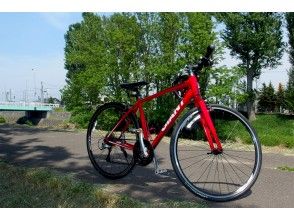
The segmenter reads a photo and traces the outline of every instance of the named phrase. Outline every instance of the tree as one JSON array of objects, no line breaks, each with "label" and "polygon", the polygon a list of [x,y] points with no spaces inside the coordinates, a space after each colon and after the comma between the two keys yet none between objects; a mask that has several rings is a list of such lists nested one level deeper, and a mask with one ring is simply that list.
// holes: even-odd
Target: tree
[{"label": "tree", "polygon": [[83,21],[79,23],[70,26],[65,36],[66,43],[65,48],[65,67],[68,71],[66,77],[67,84],[62,91],[62,98],[65,103],[68,110],[73,110],[74,108],[87,107],[98,104],[101,98],[100,96],[103,86],[106,82],[106,77],[109,72],[109,67],[104,63],[107,63],[106,49],[105,45],[102,19],[92,13],[83,13]]},{"label": "tree", "polygon": [[[136,13],[139,26],[142,31],[139,57],[140,68],[139,73],[146,81],[151,82],[150,88],[146,87],[146,94],[148,94],[150,89],[153,91],[158,91],[168,87],[173,83],[177,72],[187,64],[195,63],[205,51],[207,46],[215,40],[215,34],[212,30],[213,26],[210,15],[206,13]],[[147,104],[148,108],[146,107],[148,119],[160,124],[165,122],[170,113],[167,109],[173,109],[177,103],[172,94],[168,94],[159,98],[153,102]],[[201,79],[205,78],[202,74]],[[204,85],[202,90],[205,90]]]},{"label": "tree", "polygon": [[250,120],[255,120],[254,103],[255,96],[253,90],[253,80],[259,77],[263,68],[273,68],[278,65],[283,53],[284,45],[282,41],[282,32],[281,28],[282,22],[282,15],[278,13],[224,13],[219,17],[220,21],[223,21],[226,27],[222,37],[226,43],[227,47],[231,50],[231,55],[235,56],[241,60],[240,66],[245,69],[247,81],[247,92],[248,96],[247,105],[247,112]]},{"label": "tree", "polygon": [[[208,13],[191,13],[180,13],[180,18],[182,23],[183,23],[182,27],[183,31],[182,37],[180,39],[181,42],[179,50],[179,54],[181,55],[182,65],[189,64],[195,64],[199,59],[206,51],[207,46],[213,43],[217,43],[216,34],[213,30],[214,26],[212,19],[212,15]],[[201,72],[201,76],[199,79],[202,95],[204,96],[207,89],[209,78],[211,72],[207,67]]]},{"label": "tree", "polygon": [[243,81],[239,80],[244,76],[244,72],[241,68],[237,67],[229,68],[224,67],[220,67],[214,69],[210,76],[207,91],[207,96],[209,97],[209,101],[217,104],[221,103],[223,104],[232,106],[233,108],[237,108],[238,103],[244,103],[246,99],[246,95]]},{"label": "tree", "polygon": [[289,80],[288,78],[287,88],[285,92],[285,104],[287,109],[293,112],[294,110],[294,68],[292,67],[290,71],[288,72]]},{"label": "tree", "polygon": [[[142,80],[149,82],[156,82],[155,69],[157,64],[157,60],[159,52],[158,31],[158,27],[157,23],[159,18],[158,13],[137,13],[135,14],[139,26],[141,31],[140,39],[139,52],[140,56],[138,56],[140,69],[140,75],[142,76]],[[145,93],[147,97],[149,95],[150,89],[155,90],[153,89],[157,87],[149,84],[145,88]]]},{"label": "tree", "polygon": [[137,81],[141,79],[141,75],[138,73],[140,68],[139,63],[139,53],[141,33],[140,27],[138,24],[135,16],[129,13],[116,13],[108,18],[104,18],[105,26],[105,37],[107,52],[106,56],[108,61],[103,65],[108,65],[110,69],[109,73],[107,77],[107,81],[105,85],[107,89],[104,94],[108,97],[112,97],[116,100],[124,100],[126,97],[126,93],[120,89],[120,84],[126,82]]},{"label": "tree", "polygon": [[290,13],[286,13],[286,17],[288,34],[290,48],[289,53],[289,58],[291,66],[290,70],[288,72],[289,79],[287,85],[287,87],[285,93],[285,102],[286,106],[290,111],[294,111],[294,13],[292,12]]},{"label": "tree", "polygon": [[279,82],[278,89],[276,95],[276,105],[277,109],[281,114],[282,112],[282,110],[285,106],[285,91],[283,85],[280,83]]},{"label": "tree", "polygon": [[263,83],[262,88],[260,92],[260,94],[258,98],[258,110],[261,112],[271,112],[275,111],[276,103],[277,100],[276,97],[275,93],[274,88],[271,81],[267,87],[265,83]]},{"label": "tree", "polygon": [[[166,88],[172,84],[177,72],[187,64],[195,63],[205,51],[206,47],[215,40],[215,34],[212,30],[213,26],[211,15],[204,13],[115,13],[108,17],[102,17],[93,13],[83,13],[83,20],[76,24],[71,25],[65,36],[66,43],[65,48],[65,67],[67,71],[66,80],[67,84],[62,91],[62,97],[67,109],[73,112],[73,117],[84,125],[94,107],[108,99],[114,99],[118,101],[127,101],[127,93],[120,88],[119,83],[145,80],[151,83],[149,87],[147,86],[143,95]],[[177,102],[171,93],[158,99],[146,109],[153,121],[162,123],[166,121],[170,113],[165,109],[172,109]],[[203,83],[202,91],[208,85]]]}]

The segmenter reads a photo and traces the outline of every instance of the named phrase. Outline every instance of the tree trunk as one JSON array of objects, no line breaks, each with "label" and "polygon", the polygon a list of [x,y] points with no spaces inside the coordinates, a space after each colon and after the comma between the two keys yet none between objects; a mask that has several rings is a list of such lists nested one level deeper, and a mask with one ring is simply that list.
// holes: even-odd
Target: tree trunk
[{"label": "tree trunk", "polygon": [[252,121],[256,119],[254,105],[254,101],[253,88],[252,90],[253,84],[253,74],[251,72],[247,72],[247,93],[249,96],[249,97],[247,101],[247,110],[248,118],[251,122]]}]

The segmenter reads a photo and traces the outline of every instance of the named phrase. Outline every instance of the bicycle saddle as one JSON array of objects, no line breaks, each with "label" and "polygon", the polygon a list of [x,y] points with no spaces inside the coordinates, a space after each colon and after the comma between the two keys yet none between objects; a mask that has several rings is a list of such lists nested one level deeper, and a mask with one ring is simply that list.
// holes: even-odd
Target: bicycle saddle
[{"label": "bicycle saddle", "polygon": [[148,82],[144,81],[139,81],[141,82],[130,83],[126,83],[120,84],[120,87],[124,89],[132,91],[136,91],[141,87],[149,84]]}]

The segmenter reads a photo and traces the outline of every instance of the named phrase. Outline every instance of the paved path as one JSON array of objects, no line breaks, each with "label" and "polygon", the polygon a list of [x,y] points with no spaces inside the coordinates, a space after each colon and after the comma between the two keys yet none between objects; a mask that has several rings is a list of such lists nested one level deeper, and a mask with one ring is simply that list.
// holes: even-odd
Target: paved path
[{"label": "paved path", "polygon": [[[92,167],[88,158],[85,145],[85,132],[54,131],[50,131],[46,129],[42,129],[23,127],[16,127],[4,125],[0,125],[0,158],[14,164],[30,167],[45,167],[68,173],[72,173],[79,178],[92,183],[101,184],[105,184],[107,190],[126,194],[139,200],[156,202],[162,200],[176,199],[203,202],[205,201],[196,197],[183,187],[174,174],[171,167],[169,155],[169,147],[166,142],[158,146],[158,155],[160,159],[161,167],[169,170],[169,176],[165,178],[155,176],[152,164],[144,168],[137,166],[131,174],[124,178],[119,180],[111,181],[100,176]],[[277,170],[276,167],[286,165],[294,168],[294,154],[290,152],[284,153],[264,153],[263,158],[263,166],[259,178],[247,196],[239,200],[223,203],[204,202],[213,207],[294,207],[294,172],[288,172]]]}]

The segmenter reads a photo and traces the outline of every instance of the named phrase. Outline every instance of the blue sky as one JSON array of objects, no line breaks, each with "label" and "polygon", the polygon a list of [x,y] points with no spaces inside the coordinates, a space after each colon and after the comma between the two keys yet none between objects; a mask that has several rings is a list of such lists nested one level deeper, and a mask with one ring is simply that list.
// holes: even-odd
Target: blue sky
[{"label": "blue sky", "polygon": [[[64,35],[67,31],[68,25],[81,21],[81,13],[0,13],[0,101],[5,100],[5,92],[10,90],[17,101],[23,99],[24,91],[28,90],[29,99],[35,98],[35,87],[37,94],[40,94],[40,84],[43,80],[45,89],[48,91],[49,96],[60,97],[59,91],[65,84],[65,78],[66,70],[64,70],[64,45],[65,47]],[[272,81],[275,86],[281,81],[284,85],[287,80],[287,69],[289,69],[288,55],[285,52],[282,62],[284,64],[273,70],[264,70],[262,75],[258,82],[259,87],[262,82],[267,82]],[[227,53],[222,64],[232,65],[238,62],[233,59]]]},{"label": "blue sky", "polygon": [[41,80],[44,82],[44,86],[50,96],[60,97],[59,90],[65,85],[64,54],[64,45],[65,47],[64,35],[67,31],[68,25],[81,21],[81,13],[0,13],[0,84],[0,101],[4,99],[4,92],[11,89],[14,97],[15,95],[17,100],[23,99],[24,90],[30,90],[28,94],[30,98],[34,98],[35,85],[38,93],[39,94]]}]

